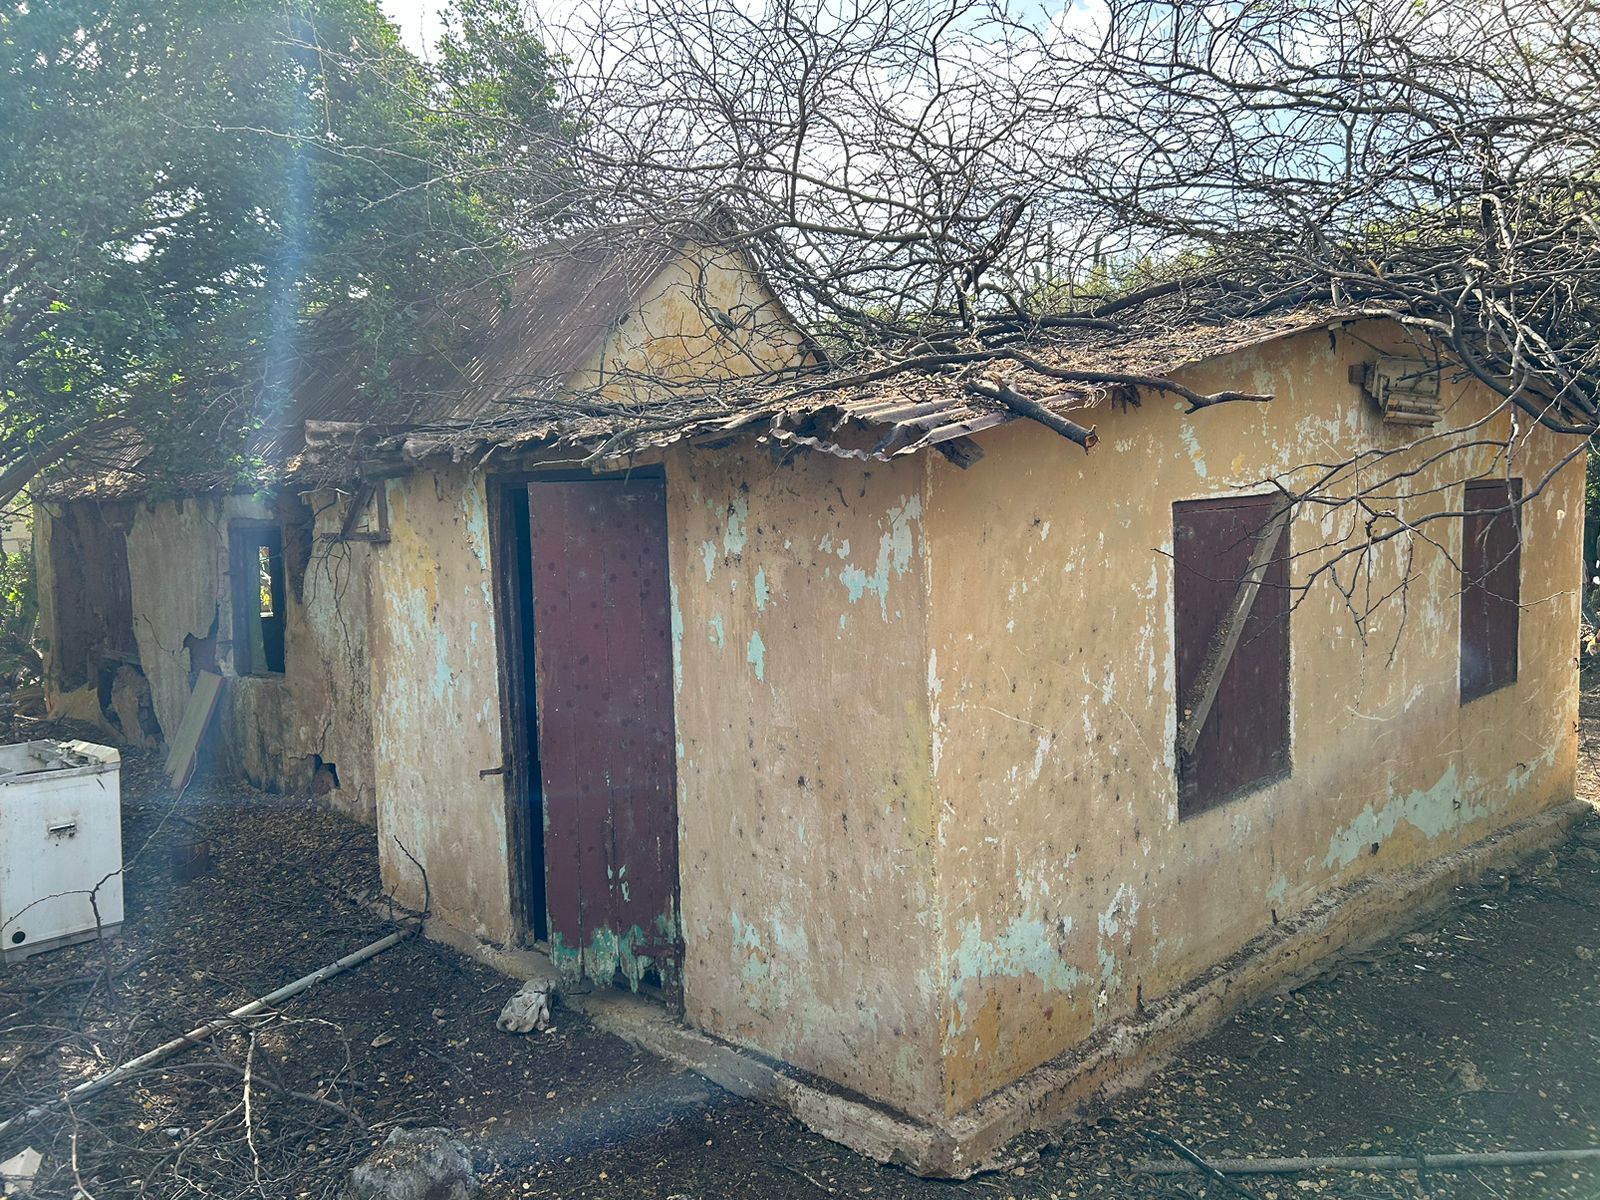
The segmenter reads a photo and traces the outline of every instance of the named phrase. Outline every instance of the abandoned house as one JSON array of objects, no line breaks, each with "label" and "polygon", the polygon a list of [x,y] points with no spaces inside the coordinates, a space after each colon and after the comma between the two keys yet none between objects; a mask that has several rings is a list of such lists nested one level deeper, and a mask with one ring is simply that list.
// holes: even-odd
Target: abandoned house
[{"label": "abandoned house", "polygon": [[[51,706],[154,741],[176,730],[199,672],[227,678],[211,737],[228,770],[266,788],[312,788],[375,829],[386,887],[420,907],[425,867],[435,916],[487,943],[541,947],[568,979],[658,991],[688,1026],[819,1079],[835,1107],[795,1110],[835,1136],[929,1173],[961,1174],[1020,1128],[1055,1118],[1088,1088],[1415,903],[1485,847],[1547,836],[1575,793],[1575,665],[1583,467],[1557,435],[1512,421],[1494,396],[1396,323],[1310,308],[1215,325],[1086,337],[1037,352],[1052,362],[1274,397],[1201,409],[1158,387],[1107,387],[1078,443],[938,375],[860,382],[774,406],[728,407],[689,386],[811,353],[758,276],[721,251],[683,246],[532,263],[470,355],[398,376],[402,401],[365,413],[332,369],[299,379],[279,461],[255,489],[147,496],[136,466],[57,477],[36,519]],[[1353,505],[1280,500],[1319,468],[1366,455],[1345,479],[1406,476]],[[1391,532],[1404,520],[1417,530],[1351,551],[1350,530]],[[567,411],[560,398],[585,390],[628,401]],[[864,1133],[876,1113],[898,1133]]]}]

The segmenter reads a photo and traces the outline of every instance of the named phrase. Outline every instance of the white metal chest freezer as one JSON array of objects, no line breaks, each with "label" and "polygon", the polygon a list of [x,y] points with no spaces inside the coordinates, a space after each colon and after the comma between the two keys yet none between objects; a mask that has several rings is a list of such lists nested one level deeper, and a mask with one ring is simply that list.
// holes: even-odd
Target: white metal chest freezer
[{"label": "white metal chest freezer", "polygon": [[8,962],[39,952],[114,931],[123,920],[123,894],[120,799],[120,755],[112,748],[79,741],[35,741],[0,747],[0,961]]}]

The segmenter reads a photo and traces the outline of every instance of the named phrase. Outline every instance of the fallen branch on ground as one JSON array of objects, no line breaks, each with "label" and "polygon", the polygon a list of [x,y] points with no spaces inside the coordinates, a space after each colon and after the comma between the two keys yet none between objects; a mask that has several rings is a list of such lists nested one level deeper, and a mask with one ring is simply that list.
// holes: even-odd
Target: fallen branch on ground
[{"label": "fallen branch on ground", "polygon": [[1156,1132],[1147,1132],[1145,1136],[1150,1140],[1171,1150],[1183,1159],[1181,1166],[1184,1172],[1199,1172],[1245,1200],[1258,1200],[1255,1194],[1240,1184],[1228,1178],[1224,1171],[1175,1138]]}]

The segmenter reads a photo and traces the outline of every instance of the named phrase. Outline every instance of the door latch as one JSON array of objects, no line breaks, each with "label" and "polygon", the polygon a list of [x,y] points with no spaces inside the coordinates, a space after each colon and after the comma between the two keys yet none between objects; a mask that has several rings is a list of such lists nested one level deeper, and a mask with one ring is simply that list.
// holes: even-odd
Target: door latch
[{"label": "door latch", "polygon": [[480,779],[496,776],[505,775],[507,768],[506,764],[503,762],[497,767],[481,769],[478,774]]}]

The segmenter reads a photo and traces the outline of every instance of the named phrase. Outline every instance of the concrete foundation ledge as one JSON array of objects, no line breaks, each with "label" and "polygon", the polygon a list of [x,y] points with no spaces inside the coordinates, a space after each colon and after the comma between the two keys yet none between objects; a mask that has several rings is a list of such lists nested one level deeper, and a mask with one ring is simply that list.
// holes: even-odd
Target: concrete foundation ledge
[{"label": "concrete foundation ledge", "polygon": [[1575,800],[1544,811],[1416,868],[1370,876],[1330,893],[1305,910],[1268,929],[1228,959],[1198,976],[1182,989],[1147,1005],[1143,1011],[1108,1023],[1085,1042],[958,1114],[946,1127],[953,1151],[951,1160],[923,1173],[963,1177],[1005,1162],[1007,1145],[1023,1134],[1060,1126],[1092,1099],[1137,1085],[1176,1051],[1275,990],[1315,977],[1336,951],[1356,949],[1411,926],[1430,911],[1448,907],[1453,890],[1493,869],[1558,845],[1591,807]]},{"label": "concrete foundation ledge", "polygon": [[[878,1161],[901,1165],[921,1176],[959,1179],[1009,1165],[1028,1155],[1047,1131],[1067,1123],[1091,1100],[1136,1085],[1176,1051],[1275,990],[1315,977],[1335,952],[1358,948],[1417,923],[1427,912],[1446,907],[1456,886],[1560,843],[1591,806],[1576,801],[1547,810],[1419,867],[1364,878],[1330,894],[1259,935],[1233,956],[1137,1013],[1109,1022],[1083,1043],[939,1125],[908,1117],[779,1063],[690,1028],[652,1000],[615,990],[561,997],[605,1030],[738,1094],[781,1107],[811,1129]],[[550,979],[555,974],[542,954],[489,948],[464,933],[430,922],[428,934],[512,977]]]}]

